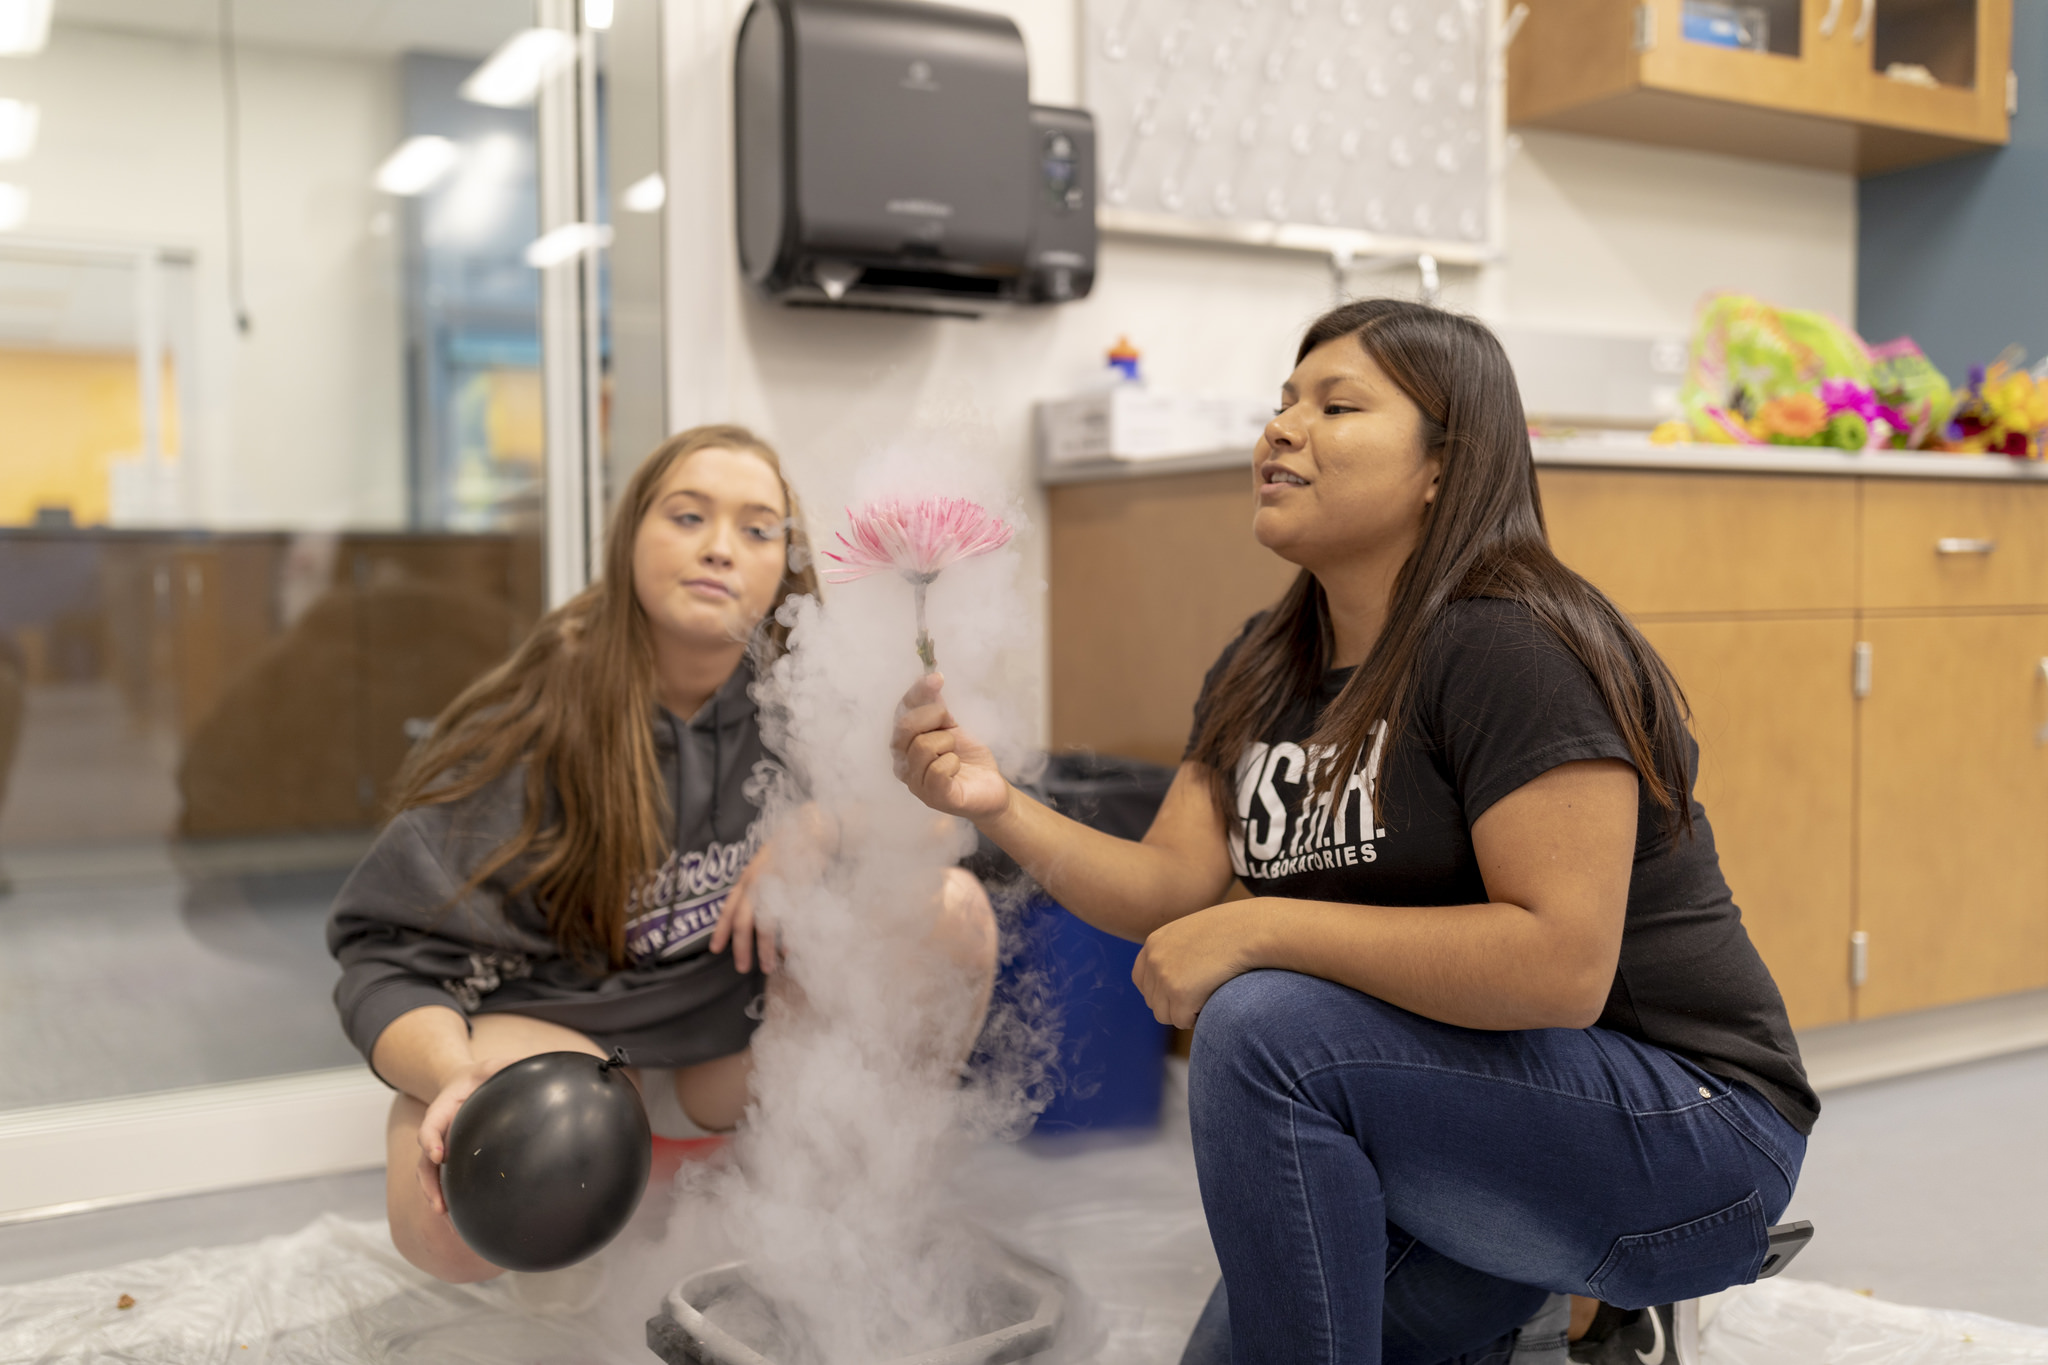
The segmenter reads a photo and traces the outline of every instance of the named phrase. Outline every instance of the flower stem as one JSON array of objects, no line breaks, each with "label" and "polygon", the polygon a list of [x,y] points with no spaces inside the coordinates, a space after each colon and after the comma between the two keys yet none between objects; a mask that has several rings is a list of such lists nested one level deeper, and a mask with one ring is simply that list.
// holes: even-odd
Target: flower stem
[{"label": "flower stem", "polygon": [[924,665],[924,673],[929,674],[936,670],[935,650],[928,630],[926,604],[927,591],[931,578],[920,575],[913,578],[915,611],[917,628],[917,652]]}]

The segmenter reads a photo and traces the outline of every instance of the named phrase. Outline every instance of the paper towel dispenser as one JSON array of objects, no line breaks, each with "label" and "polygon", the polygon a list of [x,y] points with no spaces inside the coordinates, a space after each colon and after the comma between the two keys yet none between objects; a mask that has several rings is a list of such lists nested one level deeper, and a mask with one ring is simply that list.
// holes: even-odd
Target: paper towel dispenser
[{"label": "paper towel dispenser", "polygon": [[1053,302],[1086,296],[1092,286],[1096,253],[1094,123],[1085,111],[1030,105],[1023,37],[1008,17],[911,0],[755,0],[740,28],[735,65],[738,242],[742,270],[767,296],[790,303],[974,314],[1008,303]]}]

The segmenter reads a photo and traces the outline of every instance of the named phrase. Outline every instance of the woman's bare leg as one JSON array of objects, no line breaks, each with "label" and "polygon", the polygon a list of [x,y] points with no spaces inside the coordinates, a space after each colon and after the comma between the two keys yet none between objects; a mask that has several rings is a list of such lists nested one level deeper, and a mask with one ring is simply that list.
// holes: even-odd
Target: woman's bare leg
[{"label": "woman's bare leg", "polygon": [[[945,875],[924,946],[932,952],[904,959],[915,970],[929,971],[950,979],[933,983],[962,1000],[960,1021],[944,1061],[950,1067],[965,1062],[979,1033],[991,1000],[997,963],[998,935],[992,906],[979,881],[961,868],[950,868]],[[747,1106],[754,1061],[750,1050],[674,1072],[677,1101],[691,1120],[710,1132],[725,1132],[737,1126]],[[806,1008],[801,985],[786,971],[769,978],[768,1008],[771,1015]]]},{"label": "woman's bare leg", "polygon": [[[750,1049],[745,1051],[673,1071],[673,1082],[677,1100],[685,1115],[699,1127],[711,1133],[726,1133],[738,1126],[748,1102],[754,1060]],[[776,991],[771,981],[771,995]]]},{"label": "woman's bare leg", "polygon": [[[445,1212],[430,1207],[421,1184],[424,1159],[418,1135],[427,1105],[403,1093],[395,1098],[387,1122],[387,1214],[394,1244],[411,1264],[447,1283],[474,1283],[500,1274],[502,1269],[479,1256],[462,1241]],[[580,1032],[548,1022],[510,1014],[487,1014],[473,1018],[471,1047],[476,1059],[509,1062],[552,1051],[578,1051],[602,1058],[604,1051]],[[438,1178],[438,1169],[428,1166],[430,1178]]]},{"label": "woman's bare leg", "polygon": [[992,905],[980,881],[962,868],[948,868],[929,942],[941,952],[942,960],[966,975],[972,984],[952,1063],[966,1062],[985,1020],[991,1002],[997,965],[999,938]]},{"label": "woman's bare leg", "polygon": [[[421,1186],[418,1131],[427,1106],[403,1093],[395,1098],[387,1125],[387,1210],[394,1242],[410,1262],[447,1283],[468,1283],[490,1278],[501,1271],[463,1244],[445,1213],[428,1206]],[[956,1065],[967,1060],[991,1000],[997,959],[998,938],[992,907],[978,880],[957,867],[946,874],[927,941],[939,972],[962,974],[966,987],[962,1014],[947,1063]],[[674,1071],[675,1092],[685,1115],[708,1132],[725,1132],[737,1126],[747,1106],[753,1061],[750,1050]],[[473,1018],[471,1047],[477,1059],[510,1062],[549,1051],[577,1051],[604,1057],[604,1050],[580,1032],[543,1021],[511,1014],[488,1014]],[[801,993],[785,974],[771,981],[771,1007],[801,1007]]]}]

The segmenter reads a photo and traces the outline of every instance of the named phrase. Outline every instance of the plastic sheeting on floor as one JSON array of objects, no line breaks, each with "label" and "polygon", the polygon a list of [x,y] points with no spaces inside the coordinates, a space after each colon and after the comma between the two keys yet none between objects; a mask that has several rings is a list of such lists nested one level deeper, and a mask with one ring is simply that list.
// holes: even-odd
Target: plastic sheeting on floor
[{"label": "plastic sheeting on floor", "polygon": [[[22,1362],[320,1362],[324,1365],[500,1364],[652,1365],[643,1325],[681,1275],[724,1257],[678,1187],[647,1200],[626,1233],[593,1263],[545,1275],[508,1275],[480,1286],[452,1287],[433,1281],[398,1257],[382,1221],[323,1217],[295,1233],[239,1246],[197,1248],[120,1267],[0,1288],[0,1365]],[[1177,1073],[1161,1129],[1052,1143],[992,1144],[973,1154],[955,1175],[961,1215],[1065,1274],[1076,1289],[1060,1339],[1040,1365],[1174,1365],[1218,1272],[1202,1215]],[[124,1293],[136,1301],[127,1311],[115,1306]]]},{"label": "plastic sheeting on floor", "polygon": [[2048,1328],[2026,1326],[1970,1313],[1896,1305],[1828,1285],[1777,1278],[1740,1289],[1726,1298],[1703,1334],[1704,1365],[2048,1365]]},{"label": "plastic sheeting on floor", "polygon": [[197,1248],[118,1267],[0,1288],[0,1362],[128,1362],[169,1365],[203,1361],[295,1365],[384,1364],[511,1365],[592,1358],[591,1333],[576,1317],[580,1285],[553,1277],[506,1276],[481,1286],[442,1285],[402,1261],[382,1220],[353,1221],[327,1214],[297,1232],[238,1246]]},{"label": "plastic sheeting on floor", "polygon": [[[0,1362],[249,1362],[253,1365],[537,1365],[541,1362],[645,1362],[652,1359],[637,1337],[642,1313],[593,1313],[602,1275],[508,1276],[482,1286],[456,1287],[434,1282],[399,1259],[381,1221],[353,1221],[329,1215],[294,1233],[240,1246],[193,1249],[124,1266],[0,1289]],[[1971,1314],[1894,1305],[1824,1285],[1779,1279],[1741,1291],[1724,1302],[1705,1332],[1705,1365],[2048,1365],[2048,1331]],[[1187,1302],[1207,1286],[1199,1268],[1162,1245],[1159,1269],[1174,1284],[1153,1286],[1149,1297],[1173,1301],[1172,1322],[1148,1332],[1111,1310],[1107,1342],[1098,1337],[1091,1358],[1177,1361]],[[1106,1243],[1136,1250],[1107,1207],[1063,1230]]]}]

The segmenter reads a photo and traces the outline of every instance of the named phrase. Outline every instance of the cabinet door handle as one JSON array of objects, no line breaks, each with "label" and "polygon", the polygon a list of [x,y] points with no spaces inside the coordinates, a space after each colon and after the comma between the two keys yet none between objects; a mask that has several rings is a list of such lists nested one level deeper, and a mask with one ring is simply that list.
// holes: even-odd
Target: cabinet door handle
[{"label": "cabinet door handle", "polygon": [[1842,7],[1843,0],[1829,0],[1828,7],[1819,23],[1819,33],[1824,38],[1831,38],[1837,27]]},{"label": "cabinet door handle", "polygon": [[1942,555],[1991,555],[1997,547],[1997,541],[1992,539],[1961,537],[1942,537],[1936,541],[1936,553]]},{"label": "cabinet door handle", "polygon": [[[2036,732],[2035,741],[2038,746],[2048,746],[2048,723],[2044,723]],[[2038,662],[2038,673],[2044,683],[2048,683],[2048,657],[2043,657]]]},{"label": "cabinet door handle", "polygon": [[1859,700],[1869,697],[1872,688],[1873,648],[1869,641],[1859,641],[1854,646],[1852,653],[1852,696]]},{"label": "cabinet door handle", "polygon": [[1852,32],[1853,41],[1860,44],[1866,41],[1869,35],[1875,0],[1860,0],[1859,14]]}]

